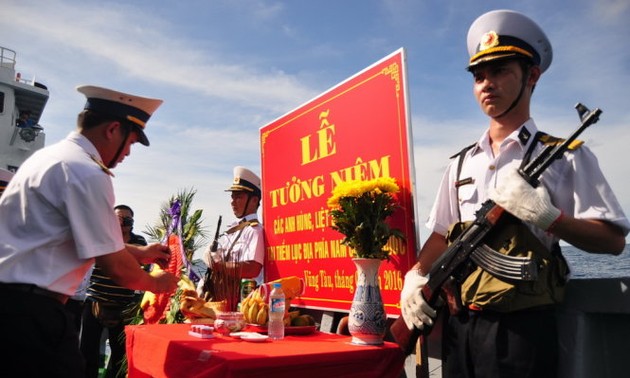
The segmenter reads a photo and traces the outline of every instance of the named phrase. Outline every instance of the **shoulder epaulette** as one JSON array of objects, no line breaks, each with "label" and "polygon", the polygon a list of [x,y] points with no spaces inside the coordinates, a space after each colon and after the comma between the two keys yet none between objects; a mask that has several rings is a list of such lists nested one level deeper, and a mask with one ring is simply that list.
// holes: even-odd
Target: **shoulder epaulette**
[{"label": "shoulder epaulette", "polygon": [[102,171],[112,177],[114,177],[114,175],[108,167],[99,159],[94,156],[95,155],[89,154],[90,158],[100,167]]},{"label": "shoulder epaulette", "polygon": [[226,234],[231,234],[237,231],[239,231],[249,226],[253,226],[252,227],[256,226],[260,224],[258,220],[257,219],[253,219],[253,220],[246,221],[242,221],[236,225],[226,231]]},{"label": "shoulder epaulette", "polygon": [[[547,134],[543,134],[539,137],[539,141],[545,145],[550,145],[554,146],[562,143],[566,140],[562,138],[558,138]],[[574,140],[573,142],[569,144],[568,149],[569,150],[575,150],[582,146],[584,142],[580,140]]]}]

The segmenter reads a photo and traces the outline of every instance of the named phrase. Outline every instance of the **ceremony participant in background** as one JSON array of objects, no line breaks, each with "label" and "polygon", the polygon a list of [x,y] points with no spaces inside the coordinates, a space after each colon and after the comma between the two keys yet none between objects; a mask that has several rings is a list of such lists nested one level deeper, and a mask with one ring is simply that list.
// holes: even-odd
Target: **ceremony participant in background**
[{"label": "ceremony participant in background", "polygon": [[458,315],[450,317],[445,329],[443,341],[444,350],[442,370],[445,377],[556,377],[558,350],[554,305],[560,301],[567,276],[567,267],[557,243],[562,240],[588,252],[619,254],[623,250],[630,225],[589,147],[580,146],[567,152],[543,173],[540,186],[533,188],[517,172],[521,162],[539,154],[543,139],[530,115],[530,101],[534,88],[552,60],[552,49],[547,37],[537,24],[522,14],[504,9],[484,14],[473,23],[468,32],[469,70],[473,77],[473,92],[482,110],[489,118],[489,126],[476,143],[455,157],[445,172],[427,224],[432,232],[420,251],[419,260],[406,275],[401,296],[402,315],[409,329],[432,324],[437,312],[425,302],[421,292],[433,264],[446,249],[449,236],[455,236],[462,228],[458,222],[472,221],[481,204],[489,198],[522,221],[520,232],[506,245],[507,253],[526,256],[529,250],[540,263],[537,281],[503,281],[478,267],[461,284],[461,297],[465,309]]},{"label": "ceremony participant in background", "polygon": [[[83,309],[80,342],[80,349],[86,361],[86,377],[98,377],[99,367],[104,365],[101,359],[101,342],[104,330],[106,330],[111,352],[106,369],[106,377],[124,377],[126,372],[119,374],[122,362],[125,355],[125,340],[124,327],[129,323],[129,309],[138,302],[135,291],[118,285],[96,264],[90,277],[85,304]],[[123,241],[127,244],[142,246],[148,245],[145,238],[132,232],[134,220],[134,212],[128,205],[117,205],[114,209],[120,223],[120,227],[123,237]]]},{"label": "ceremony participant in background", "polygon": [[84,360],[80,353],[78,335],[71,315],[63,306],[73,294],[94,262],[119,285],[133,289],[167,292],[177,288],[177,277],[167,273],[152,276],[143,270],[138,263],[157,263],[165,267],[170,257],[168,247],[158,244],[141,247],[124,244],[118,218],[114,212],[114,194],[110,171],[129,154],[134,143],[149,145],[144,129],[149,118],[163,101],[155,99],[140,97],[95,86],[81,86],[76,89],[87,97],[87,101],[77,120],[77,129],[60,142],[37,151],[21,165],[0,200],[0,303],[0,333],[5,341],[0,346],[4,370],[13,372],[21,377],[85,377]]},{"label": "ceremony participant in background", "polygon": [[209,268],[205,278],[200,282],[201,294],[204,299],[218,301],[226,299],[227,293],[223,292],[226,283],[220,280],[231,279],[237,280],[239,285],[242,278],[255,279],[258,284],[262,283],[262,271],[264,260],[264,241],[263,228],[257,214],[261,199],[261,179],[250,170],[242,166],[238,166],[233,169],[234,177],[232,184],[226,191],[231,192],[231,206],[236,219],[220,237],[206,251],[203,258]]}]

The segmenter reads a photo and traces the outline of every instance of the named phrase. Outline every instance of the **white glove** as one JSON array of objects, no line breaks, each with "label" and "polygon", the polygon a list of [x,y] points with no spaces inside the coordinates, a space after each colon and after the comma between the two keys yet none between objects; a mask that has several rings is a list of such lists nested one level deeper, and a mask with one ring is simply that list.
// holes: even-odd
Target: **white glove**
[{"label": "white glove", "polygon": [[433,325],[433,320],[436,316],[436,311],[428,305],[423,296],[421,290],[428,281],[427,277],[421,275],[418,270],[410,270],[405,276],[403,288],[401,292],[401,303],[400,301],[402,315],[406,325],[411,331],[414,327],[422,331],[425,323],[429,326]]},{"label": "white glove", "polygon": [[212,267],[213,265],[218,263],[221,262],[223,256],[222,255],[222,250],[215,251],[211,251],[210,247],[208,247],[202,256],[202,260],[205,262],[208,267]]},{"label": "white glove", "polygon": [[515,168],[509,171],[501,183],[497,188],[490,192],[490,198],[498,205],[521,220],[535,225],[545,231],[549,229],[561,216],[562,212],[551,203],[550,197],[546,189],[541,185],[535,188],[525,181]]}]

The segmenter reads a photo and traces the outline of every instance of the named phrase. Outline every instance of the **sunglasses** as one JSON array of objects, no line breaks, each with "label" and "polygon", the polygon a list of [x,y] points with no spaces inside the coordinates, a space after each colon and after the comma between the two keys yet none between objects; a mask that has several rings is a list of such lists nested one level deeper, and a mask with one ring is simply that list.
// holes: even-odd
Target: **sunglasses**
[{"label": "sunglasses", "polygon": [[125,227],[128,227],[133,226],[134,222],[133,218],[129,217],[123,217],[121,218],[122,222],[121,225]]}]

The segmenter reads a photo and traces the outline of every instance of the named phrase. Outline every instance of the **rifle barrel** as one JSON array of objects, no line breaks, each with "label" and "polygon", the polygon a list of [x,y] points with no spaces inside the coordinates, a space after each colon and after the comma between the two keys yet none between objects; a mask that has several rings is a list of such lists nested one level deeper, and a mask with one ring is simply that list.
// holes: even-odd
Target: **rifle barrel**
[{"label": "rifle barrel", "polygon": [[220,214],[218,221],[214,239],[212,244],[211,246],[211,250],[212,252],[216,252],[218,248],[218,239],[220,235],[220,229],[222,221],[222,217]]}]

